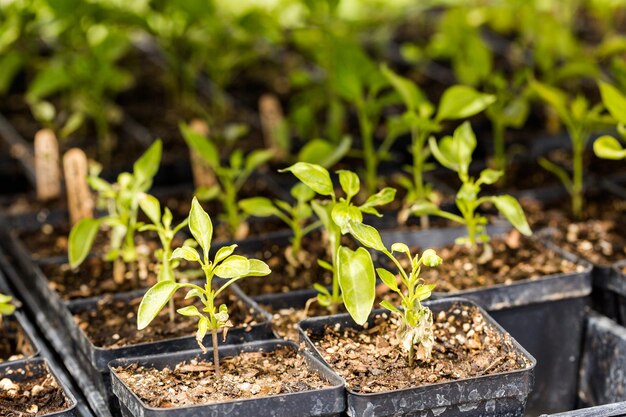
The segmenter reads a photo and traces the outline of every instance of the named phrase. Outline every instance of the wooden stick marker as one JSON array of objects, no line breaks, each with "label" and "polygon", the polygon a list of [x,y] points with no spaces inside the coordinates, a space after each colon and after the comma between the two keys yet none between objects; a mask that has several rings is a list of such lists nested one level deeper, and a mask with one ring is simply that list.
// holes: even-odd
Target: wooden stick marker
[{"label": "wooden stick marker", "polygon": [[73,225],[85,218],[93,218],[94,202],[87,182],[88,170],[88,165],[85,153],[81,149],[73,148],[66,152],[63,158],[63,163],[68,202],[68,208],[70,215],[70,220]]},{"label": "wooden stick marker", "polygon": [[[202,157],[194,150],[190,148],[190,159],[192,167],[192,171],[194,182],[196,188],[203,187],[211,187],[217,183],[216,177],[214,171]],[[193,119],[189,125],[190,129],[206,137],[211,133],[208,125],[205,121],[198,119]]]},{"label": "wooden stick marker", "polygon": [[42,129],[36,133],[34,142],[35,164],[36,188],[36,193],[38,201],[45,201],[58,198],[61,193],[61,179],[59,149],[57,138],[51,129]]},{"label": "wooden stick marker", "polygon": [[266,148],[274,150],[279,153],[283,153],[284,149],[282,142],[281,134],[280,130],[284,122],[284,117],[281,105],[277,97],[272,94],[263,94],[259,100],[259,114]]}]

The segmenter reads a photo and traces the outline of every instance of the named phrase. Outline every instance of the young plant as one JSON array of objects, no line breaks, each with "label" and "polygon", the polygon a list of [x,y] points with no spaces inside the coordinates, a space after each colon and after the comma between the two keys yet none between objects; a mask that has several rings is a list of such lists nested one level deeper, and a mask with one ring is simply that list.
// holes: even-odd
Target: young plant
[{"label": "young plant", "polygon": [[[339,255],[341,244],[341,236],[350,232],[349,223],[362,224],[364,213],[382,217],[376,208],[389,203],[394,199],[396,190],[388,187],[371,196],[361,205],[354,204],[353,199],[360,191],[360,179],[354,172],[343,170],[337,171],[341,188],[346,197],[338,197],[328,171],[320,165],[299,162],[278,172],[291,172],[304,184],[320,196],[330,197],[330,200],[311,200],[311,207],[321,223],[329,244],[330,263],[319,259],[318,264],[323,268],[332,272],[332,287],[331,291],[319,284],[313,285],[318,292],[317,301],[334,313],[342,302],[343,286],[340,293],[339,272]],[[350,293],[358,289],[349,289]]]},{"label": "young plant", "polygon": [[[215,303],[218,296],[232,284],[241,279],[252,276],[266,276],[271,272],[267,264],[257,259],[248,259],[239,255],[233,255],[236,244],[221,248],[217,251],[212,260],[209,256],[213,232],[213,225],[209,216],[202,208],[197,199],[194,197],[188,219],[189,229],[201,252],[188,245],[176,248],[172,254],[170,260],[184,259],[189,262],[198,264],[204,273],[206,281],[203,287],[190,283],[178,283],[172,280],[164,280],[159,282],[147,291],[140,304],[137,319],[137,326],[140,331],[148,326],[170,300],[179,289],[188,288],[186,299],[197,297],[204,307],[200,311],[194,304],[176,310],[180,314],[187,317],[194,317],[198,319],[198,329],[196,333],[196,340],[201,349],[206,352],[203,340],[207,332],[211,331],[215,370],[216,374],[220,374],[218,347],[218,331],[222,330],[225,336],[227,330],[231,325],[229,318],[229,309],[226,304],[222,304],[218,307]],[[222,278],[226,281],[214,287],[214,277]]]},{"label": "young plant", "polygon": [[[139,199],[139,205],[144,213],[152,223],[143,225],[138,228],[139,232],[148,231],[152,231],[156,232],[161,243],[161,247],[154,254],[156,258],[160,260],[157,278],[157,282],[166,281],[177,281],[174,272],[179,263],[179,259],[171,260],[172,250],[172,243],[176,235],[181,229],[187,225],[188,219],[184,220],[172,228],[173,215],[167,206],[162,213],[160,204],[157,198],[148,194],[142,193]],[[171,300],[169,308],[170,321],[174,322],[175,314],[173,300]]]},{"label": "young plant", "polygon": [[432,203],[419,203],[413,206],[412,210],[417,214],[430,214],[440,216],[461,224],[467,228],[467,236],[456,241],[465,244],[471,249],[472,257],[476,252],[477,243],[483,243],[485,250],[479,262],[489,260],[493,252],[488,244],[490,238],[487,233],[486,227],[488,223],[487,217],[480,214],[477,208],[486,203],[492,203],[503,216],[517,229],[523,234],[528,236],[532,233],[520,204],[514,197],[509,195],[489,196],[478,197],[483,185],[494,184],[503,173],[489,168],[482,171],[477,179],[469,176],[469,169],[472,159],[472,154],[476,146],[476,139],[469,122],[465,122],[454,131],[453,136],[446,136],[438,142],[431,136],[429,143],[434,157],[444,166],[456,172],[462,184],[456,195],[456,205],[461,215],[448,212],[442,210]]},{"label": "young plant", "polygon": [[540,158],[539,162],[542,167],[555,175],[563,184],[571,197],[571,207],[573,216],[578,219],[582,217],[584,205],[583,183],[584,169],[584,151],[593,132],[599,128],[610,124],[613,119],[603,114],[603,107],[601,103],[592,107],[583,95],[572,97],[557,88],[534,81],[530,85],[541,99],[554,109],[561,121],[565,124],[572,147],[572,171],[571,175],[567,170],[545,158]]},{"label": "young plant", "polygon": [[218,148],[211,139],[191,129],[187,125],[181,124],[180,129],[183,136],[189,147],[195,151],[204,159],[216,176],[217,182],[209,188],[196,190],[196,194],[202,200],[206,201],[216,199],[222,203],[225,212],[224,216],[232,235],[236,238],[244,238],[247,233],[245,221],[245,213],[240,210],[238,203],[238,194],[250,176],[257,168],[270,160],[273,156],[273,151],[267,149],[261,150],[255,150],[244,156],[242,149],[235,149],[230,155],[227,165],[222,162]]},{"label": "young plant", "polygon": [[275,216],[282,220],[292,231],[291,245],[285,253],[287,261],[296,266],[302,264],[305,253],[301,251],[301,246],[302,238],[315,229],[320,226],[320,222],[308,223],[313,213],[309,203],[315,195],[315,192],[304,184],[300,183],[294,186],[291,190],[291,194],[295,201],[293,205],[285,201],[276,199],[272,200],[265,197],[254,197],[242,200],[239,203],[240,208],[249,216],[261,217],[268,217]]},{"label": "young plant", "polygon": [[88,255],[99,229],[109,230],[110,234],[109,247],[104,259],[114,263],[113,274],[114,281],[120,285],[124,280],[128,264],[133,272],[133,279],[137,280],[136,269],[136,262],[139,256],[135,243],[135,235],[143,225],[137,219],[139,206],[142,195],[152,186],[152,181],[158,170],[162,152],[162,144],[159,138],[150,147],[134,164],[132,173],[120,173],[116,183],[111,184],[92,174],[88,179],[91,188],[97,192],[100,205],[107,210],[107,215],[96,219],[86,218],[75,224],[70,233],[68,244],[68,255],[70,264],[72,268],[78,267]]},{"label": "young plant", "polygon": [[[432,248],[424,251],[421,257],[418,255],[412,256],[409,247],[403,243],[395,243],[387,250],[378,232],[369,225],[350,225],[351,233],[365,247],[381,253],[391,260],[399,272],[399,281],[397,275],[382,267],[376,268],[376,273],[388,288],[400,296],[401,302],[401,310],[386,299],[380,305],[399,317],[400,323],[397,332],[403,348],[408,353],[408,364],[412,368],[416,355],[419,360],[427,361],[431,356],[434,341],[432,312],[421,303],[428,298],[435,286],[431,284],[425,284],[419,276],[422,266],[435,267],[441,264],[442,260]],[[362,325],[366,322],[373,306],[373,297],[369,298],[363,296],[364,292],[373,294],[375,285],[374,267],[371,256],[363,247],[353,251],[345,247],[340,247],[340,282],[342,287],[360,289],[359,291],[345,291],[343,297],[346,308],[356,322]],[[410,272],[406,271],[393,253],[397,252],[405,255],[409,258]],[[414,345],[419,346],[416,353]]]},{"label": "young plant", "polygon": [[[617,122],[617,130],[623,141],[626,141],[626,96],[621,93],[618,89],[611,85],[603,82],[599,82],[599,86],[603,102],[605,106],[611,115]],[[604,159],[621,160],[626,160],[626,150],[618,138],[610,135],[603,135],[594,141],[593,145],[594,153],[599,157]]]},{"label": "young plant", "polygon": [[[406,108],[405,112],[402,116],[404,127],[410,132],[412,139],[410,150],[413,158],[413,162],[408,171],[411,179],[402,179],[400,185],[407,189],[407,194],[404,213],[411,213],[407,208],[420,202],[432,202],[432,187],[424,182],[423,176],[430,153],[426,145],[427,140],[430,135],[441,130],[443,121],[465,119],[483,111],[495,101],[495,96],[481,93],[471,87],[459,85],[449,87],[442,95],[438,109],[430,102],[416,84],[410,80],[396,74],[384,65],[382,71],[389,81],[402,97]],[[422,216],[421,221],[423,228],[428,226],[428,216]],[[400,220],[406,220],[407,215],[403,215]]]},{"label": "young plant", "polygon": [[16,306],[13,302],[13,297],[2,293],[0,293],[0,326],[2,326],[5,316],[9,316],[13,314],[16,310]]}]

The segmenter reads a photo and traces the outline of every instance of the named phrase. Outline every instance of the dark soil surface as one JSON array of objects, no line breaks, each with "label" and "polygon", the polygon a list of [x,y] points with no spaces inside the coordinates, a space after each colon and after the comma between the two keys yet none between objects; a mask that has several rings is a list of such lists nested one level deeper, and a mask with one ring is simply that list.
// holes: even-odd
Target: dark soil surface
[{"label": "dark soil surface", "polygon": [[[273,308],[272,306],[264,304],[261,307],[272,314],[272,327],[277,335],[284,339],[295,341],[299,341],[299,334],[297,327],[299,322],[309,317],[318,317],[332,314],[327,308],[321,306],[316,302],[311,302],[308,308]],[[345,312],[345,308],[342,303],[337,312],[341,313]]]},{"label": "dark soil surface", "polygon": [[6,375],[0,381],[0,415],[5,416],[26,417],[46,415],[64,410],[68,408],[70,403],[59,386],[54,378],[51,374],[40,376],[27,376],[24,380],[18,381],[15,375],[29,373],[28,370],[20,369]]},{"label": "dark soil surface", "polygon": [[[547,249],[544,245],[533,239],[525,238],[514,229],[504,237],[493,238],[490,243],[493,249],[493,257],[485,263],[479,264],[472,259],[471,251],[465,245],[449,245],[436,251],[443,260],[443,264],[435,268],[426,268],[422,269],[421,277],[428,283],[436,284],[435,292],[450,292],[502,284],[509,284],[519,280],[530,279],[539,279],[547,275],[577,271],[583,267],[566,260],[555,252]],[[420,250],[412,247],[412,252]]]},{"label": "dark soil surface", "polygon": [[33,355],[34,349],[18,322],[9,318],[4,318],[0,327],[0,363],[8,361],[16,360]]},{"label": "dark soil surface", "polygon": [[410,368],[404,351],[396,334],[398,326],[394,318],[390,320],[387,313],[377,316],[374,327],[359,329],[341,329],[337,327],[327,327],[322,338],[314,340],[316,347],[331,367],[345,379],[347,387],[354,392],[363,393],[383,392],[475,377],[526,368],[530,365],[522,355],[516,351],[508,334],[498,333],[493,327],[486,323],[481,313],[476,308],[464,306],[454,306],[447,310],[434,315],[434,329],[435,343],[431,358],[427,361],[416,361],[415,366]]},{"label": "dark soil surface", "polygon": [[[104,348],[114,348],[186,336],[194,335],[197,329],[197,323],[196,319],[175,314],[175,322],[170,322],[169,317],[169,312],[167,305],[146,329],[138,331],[136,323],[137,310],[141,301],[141,297],[130,300],[115,300],[107,296],[99,301],[96,310],[87,310],[75,314],[74,318],[80,328],[84,330],[94,345]],[[226,304],[229,308],[230,320],[234,327],[242,327],[247,328],[264,320],[231,292],[227,291],[216,299],[216,305]],[[204,306],[195,299],[184,300],[185,290],[180,290],[175,299],[175,309],[194,304],[200,309]]]},{"label": "dark soil surface", "polygon": [[[31,255],[32,259],[38,260],[43,259],[60,256],[67,256],[68,244],[68,238],[71,228],[68,223],[63,222],[62,224],[43,223],[37,230],[19,233],[18,237]],[[102,254],[108,241],[108,233],[104,233],[98,232],[92,248],[92,253]]]},{"label": "dark soil surface", "polygon": [[115,370],[117,374],[145,404],[151,407],[168,408],[197,404],[204,404],[300,392],[324,388],[331,386],[317,374],[309,369],[304,360],[291,348],[285,347],[272,352],[251,352],[224,359],[221,363],[221,375],[216,378],[213,363],[198,359],[177,364],[175,368],[160,370],[133,365]]}]

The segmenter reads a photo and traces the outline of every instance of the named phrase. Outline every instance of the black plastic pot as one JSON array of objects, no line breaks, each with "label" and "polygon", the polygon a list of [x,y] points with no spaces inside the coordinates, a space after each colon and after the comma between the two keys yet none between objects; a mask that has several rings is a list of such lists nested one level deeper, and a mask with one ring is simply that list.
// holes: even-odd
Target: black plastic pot
[{"label": "black plastic pot", "polygon": [[[305,351],[300,353],[305,359],[307,366],[331,383],[332,387],[318,390],[270,396],[260,398],[167,409],[152,408],[145,405],[115,373],[114,368],[133,364],[160,369],[168,367],[172,368],[178,363],[198,358],[205,358],[211,362],[213,353],[211,348],[205,355],[198,349],[190,351],[164,355],[153,355],[132,359],[120,359],[110,363],[113,391],[123,406],[122,416],[147,417],[191,417],[195,416],[212,417],[222,416],[237,417],[277,417],[340,416],[345,408],[344,381],[311,354]],[[280,341],[258,341],[235,346],[222,346],[217,349],[221,357],[233,356],[243,352],[272,351],[287,345],[297,351],[298,347],[294,342]]]},{"label": "black plastic pot", "polygon": [[[54,377],[58,385],[63,391],[70,404],[67,409],[58,412],[42,415],[42,417],[79,417],[80,415],[77,410],[77,402],[71,392],[63,383],[59,378],[55,369],[46,361],[40,358],[35,358],[27,361],[20,361],[4,364],[0,364],[0,379],[8,378],[14,381],[23,381],[29,376],[37,377],[50,374]],[[28,369],[28,376],[18,371],[22,369]]]},{"label": "black plastic pot", "polygon": [[[347,397],[347,415],[351,417],[376,417],[459,416],[475,417],[504,416],[522,416],[528,396],[532,388],[535,360],[514,340],[514,347],[531,362],[532,366],[526,369],[485,376],[380,393],[359,394],[346,387]],[[325,362],[309,336],[323,336],[326,327],[339,325],[343,328],[360,328],[347,313],[333,316],[306,319],[300,323],[300,333],[302,342],[321,360]],[[471,301],[456,298],[433,301],[425,303],[436,315],[439,311],[446,310],[456,304],[475,306]],[[480,309],[486,323],[493,325],[501,334],[506,332],[484,310]],[[371,312],[369,325],[374,325],[375,315],[387,311],[382,309]]]},{"label": "black plastic pot", "polygon": [[592,407],[548,415],[549,414],[545,414],[540,417],[611,417],[626,416],[626,402],[622,402],[620,403],[616,403],[600,406]]},{"label": "black plastic pot", "polygon": [[[535,389],[529,397],[527,409],[530,415],[570,410],[575,406],[578,369],[584,332],[584,315],[591,291],[591,266],[586,264],[584,271],[566,274],[557,274],[534,280],[520,280],[508,285],[501,285],[447,293],[435,292],[432,298],[462,297],[477,303],[491,314],[494,319],[536,358]],[[384,232],[380,235],[388,248],[395,241],[426,248],[438,248],[453,243],[456,238],[465,235],[465,228],[451,228],[414,233],[398,232]],[[489,227],[489,235],[494,236],[509,230],[509,225]]]}]

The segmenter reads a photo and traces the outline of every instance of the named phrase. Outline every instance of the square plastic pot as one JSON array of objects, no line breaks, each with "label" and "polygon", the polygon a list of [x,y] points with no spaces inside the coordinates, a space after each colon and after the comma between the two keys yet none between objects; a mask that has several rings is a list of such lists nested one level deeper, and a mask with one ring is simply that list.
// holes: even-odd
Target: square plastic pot
[{"label": "square plastic pot", "polygon": [[[570,410],[575,406],[578,373],[583,337],[585,308],[589,302],[592,289],[591,266],[583,262],[584,268],[582,272],[556,274],[536,279],[519,280],[511,283],[447,293],[435,292],[433,298],[461,297],[471,300],[487,310],[496,321],[536,358],[535,389],[530,395],[527,408],[530,415]],[[381,236],[387,248],[396,241],[425,248],[438,248],[453,243],[456,238],[466,234],[464,227],[428,230],[421,232],[382,232]],[[489,226],[489,236],[496,236],[511,229],[508,225]]]},{"label": "square plastic pot", "polygon": [[[356,393],[346,386],[347,400],[347,415],[351,417],[416,417],[420,416],[461,417],[522,416],[529,394],[532,389],[534,377],[535,359],[521,346],[513,340],[515,349],[530,361],[531,366],[525,369],[502,373],[421,386],[386,392],[364,394]],[[301,321],[299,327],[301,340],[318,358],[326,363],[309,336],[322,335],[327,327],[339,326],[343,328],[361,328],[352,319],[348,313],[324,317],[312,318]],[[470,301],[458,298],[430,301],[425,303],[433,312],[434,317],[440,311],[446,310],[456,304],[477,306]],[[507,333],[495,320],[479,307],[486,323],[493,326],[499,333]],[[369,325],[373,326],[375,316],[388,310],[379,309],[372,312],[369,319]]]},{"label": "square plastic pot", "polygon": [[[62,382],[59,378],[55,369],[45,360],[41,358],[36,358],[26,361],[17,361],[8,363],[0,364],[0,379],[7,377],[14,381],[21,381],[30,376],[38,377],[48,374],[52,375],[68,400],[70,404],[66,409],[58,412],[42,415],[42,417],[79,417],[80,415],[77,410],[77,402],[71,392]],[[9,371],[14,371],[26,368],[29,370],[29,375],[14,372],[9,375]]]},{"label": "square plastic pot", "polygon": [[[344,381],[310,353],[304,351],[299,353],[304,357],[307,366],[329,382],[332,386],[324,389],[223,402],[203,405],[195,405],[168,409],[147,407],[116,374],[114,368],[133,364],[160,369],[175,367],[180,362],[201,358],[212,361],[213,350],[209,349],[206,354],[197,349],[173,354],[152,355],[129,359],[122,359],[111,362],[109,366],[111,373],[113,391],[121,403],[123,416],[146,417],[216,417],[220,416],[237,417],[287,417],[340,416],[345,408]],[[218,348],[220,357],[233,356],[243,352],[271,351],[286,346],[298,351],[298,347],[294,342],[272,340],[254,342],[233,346],[222,346]]]}]

